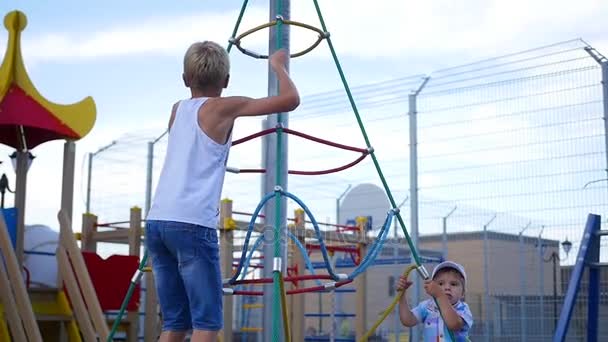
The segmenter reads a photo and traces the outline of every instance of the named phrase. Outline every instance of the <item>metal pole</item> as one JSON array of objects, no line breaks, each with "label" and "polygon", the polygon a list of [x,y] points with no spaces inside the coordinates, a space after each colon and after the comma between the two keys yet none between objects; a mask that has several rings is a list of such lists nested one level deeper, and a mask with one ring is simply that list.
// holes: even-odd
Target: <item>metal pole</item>
[{"label": "metal pole", "polygon": [[554,332],[557,328],[558,317],[557,310],[557,306],[558,302],[557,297],[557,260],[559,256],[558,255],[555,251],[552,251],[551,257],[553,265],[553,306],[554,328]]},{"label": "metal pole", "polygon": [[14,202],[17,209],[16,245],[16,254],[19,265],[22,266],[24,254],[24,238],[26,195],[28,164],[28,158],[29,152],[26,150],[18,150],[16,153],[16,184]]},{"label": "metal pole", "polygon": [[86,202],[86,213],[90,213],[91,191],[91,175],[92,171],[93,153],[88,153],[88,170],[87,181]]},{"label": "metal pole", "polygon": [[345,196],[352,186],[350,183],[345,190],[343,192],[337,199],[336,197],[336,224],[339,225],[341,224],[340,211],[340,203],[344,196]]},{"label": "metal pole", "polygon": [[146,181],[145,196],[145,202],[144,213],[146,217],[151,205],[152,191],[152,174],[153,164],[154,146],[154,142],[148,142],[147,157]]},{"label": "metal pole", "polygon": [[152,188],[153,176],[154,154],[154,148],[155,144],[165,136],[170,131],[166,130],[162,134],[152,141],[148,143],[147,166],[146,178],[145,201],[145,209],[144,214],[147,215],[151,206],[152,198]]},{"label": "metal pole", "polygon": [[[605,155],[607,166],[608,164],[608,59],[602,55],[596,50],[589,46],[588,46],[583,49],[601,66],[602,78],[601,85],[602,83],[603,105],[603,117],[605,133]],[[608,172],[608,167],[606,171]]]},{"label": "metal pole", "polygon": [[[393,252],[394,264],[398,264],[398,253],[399,249],[398,236],[398,220],[394,220],[394,237]],[[395,336],[395,341],[400,341],[400,327],[401,325],[399,317],[396,313],[399,312],[399,304],[398,302],[395,311],[394,318],[394,326],[393,328]],[[406,198],[401,202],[397,208],[400,209],[408,200],[410,196],[406,196]],[[400,270],[396,268],[395,279],[398,279],[401,274]]]},{"label": "metal pole", "polygon": [[540,311],[539,309],[540,315],[540,331],[541,339],[543,339],[545,331],[544,324],[544,281],[544,266],[543,255],[544,253],[542,239],[542,234],[544,230],[544,226],[542,226],[539,234],[537,242],[539,257],[539,268],[540,272],[539,283],[539,295]]},{"label": "metal pole", "polygon": [[447,235],[447,220],[457,208],[457,206],[455,206],[447,215],[442,218],[443,234],[442,242],[443,256],[443,257],[445,261],[448,257]]},{"label": "metal pole", "polygon": [[[418,250],[418,237],[419,233],[418,228],[418,169],[417,146],[417,97],[430,79],[430,77],[425,77],[417,90],[408,96],[409,133],[410,155],[410,205],[411,241],[414,249]],[[421,291],[422,285],[420,277],[415,277],[413,286],[415,301],[419,301],[421,297]],[[411,333],[410,340],[417,341],[420,339],[420,327],[416,326],[410,329]],[[413,256],[413,251],[410,252]]]},{"label": "metal pole", "polygon": [[[265,136],[262,155],[266,157],[264,163],[266,171],[263,177],[263,195],[273,192],[276,185],[280,187],[287,192],[288,150],[288,144],[287,135],[281,133],[281,156],[278,155],[278,142],[279,134]],[[274,257],[274,226],[277,216],[276,200],[270,200],[264,207],[265,222],[264,235],[264,277],[273,279]],[[279,294],[274,294],[273,285],[264,285],[263,306],[263,320],[262,341],[273,341],[273,304],[275,296],[279,299]],[[269,56],[277,50],[277,38],[280,38],[280,46],[289,52],[289,25],[281,25],[281,36],[277,37],[278,32],[276,25],[269,29]],[[286,20],[290,19],[290,0],[272,0],[270,1],[269,18],[271,22],[279,15]],[[286,226],[287,209],[286,200],[283,196],[280,200],[279,221],[281,225],[279,238],[287,237]],[[284,113],[268,115],[266,122],[267,128],[276,127],[279,123],[283,127],[288,127],[288,115]],[[268,69],[268,96],[278,95],[278,81],[274,72]],[[280,251],[281,263],[281,272],[285,275],[287,257],[285,243],[281,243]],[[277,165],[282,172],[277,176]],[[289,71],[289,62],[287,66]],[[280,161],[280,165],[276,164]]]},{"label": "metal pole", "polygon": [[92,170],[93,158],[100,153],[108,149],[117,143],[117,141],[112,141],[111,143],[98,149],[96,152],[90,153],[88,155],[88,169],[87,182],[86,205],[86,213],[90,213],[91,204]]},{"label": "metal pole", "polygon": [[521,339],[522,341],[526,341],[526,322],[525,297],[526,293],[525,264],[525,259],[524,255],[525,253],[523,232],[531,225],[531,221],[520,231],[519,236],[520,272],[520,317]]},{"label": "metal pole", "polygon": [[[417,94],[409,94],[409,131],[410,153],[410,214],[411,238],[414,248],[418,249],[418,182],[417,147]],[[413,283],[414,297],[414,301],[417,302],[421,299],[421,285],[420,277],[415,277]],[[420,341],[420,329],[416,326],[411,328],[411,341]]]},{"label": "metal pole", "polygon": [[[342,224],[340,214],[340,203],[342,199],[347,193],[352,186],[350,183],[347,187],[343,192],[336,200],[336,224],[338,225]],[[343,293],[339,292],[336,295],[336,305],[338,312],[342,312],[342,297]],[[344,319],[345,318],[341,317],[337,319],[337,327],[341,326]],[[322,308],[322,295],[319,291],[319,308]],[[319,322],[319,331],[321,331],[322,325],[322,320],[320,317]],[[322,310],[318,311],[322,313]]]},{"label": "metal pole", "polygon": [[489,297],[489,277],[488,252],[489,254],[488,237],[487,228],[491,222],[497,217],[496,213],[483,227],[483,260],[484,268],[483,272],[484,278],[484,287],[485,291],[484,298],[484,322],[483,326],[484,330],[484,341],[489,342],[490,340],[490,333],[489,326],[490,322]]}]

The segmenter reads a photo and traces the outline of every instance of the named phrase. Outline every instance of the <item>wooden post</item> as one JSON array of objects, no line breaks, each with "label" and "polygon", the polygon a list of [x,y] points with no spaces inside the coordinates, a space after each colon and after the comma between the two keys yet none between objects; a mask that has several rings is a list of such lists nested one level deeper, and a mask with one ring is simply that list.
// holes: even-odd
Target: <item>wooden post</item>
[{"label": "wooden post", "polygon": [[[222,199],[220,207],[220,237],[221,269],[224,278],[232,277],[233,273],[232,269],[233,257],[233,231],[235,227],[234,221],[232,218],[232,200],[228,199]],[[223,315],[224,325],[222,333],[222,341],[233,341],[233,329],[232,325],[233,319],[233,304],[234,300],[233,296],[224,296],[223,311]]]},{"label": "wooden post", "polygon": [[[41,334],[35,318],[28,294],[26,290],[23,278],[20,271],[20,267],[18,262],[9,236],[7,227],[3,215],[0,213],[0,246],[10,282],[13,287],[18,312],[19,312],[25,328],[25,332],[30,342],[43,342]],[[10,310],[15,308],[4,307]]]},{"label": "wooden post", "polygon": [[[130,225],[128,238],[129,248],[129,255],[140,257],[141,252],[142,212],[141,208],[137,207],[132,207],[130,211]],[[128,340],[130,342],[138,342],[138,332],[139,310],[133,312],[127,312],[127,321],[129,322],[127,334]]]},{"label": "wooden post", "polygon": [[[154,277],[152,272],[146,272],[145,277],[146,290],[145,297],[145,312],[146,312],[144,324],[144,342],[155,342],[158,340],[159,328],[160,324],[157,306],[158,304]],[[152,264],[151,258],[148,258],[147,266],[151,268]]]},{"label": "wooden post", "polygon": [[78,326],[83,336],[84,342],[96,342],[97,340],[96,335],[84,302],[81,296],[80,290],[77,282],[65,248],[60,245],[56,250],[57,255],[58,267],[61,277],[65,280],[65,284]]},{"label": "wooden post", "polygon": [[95,241],[94,236],[97,231],[97,225],[98,219],[96,215],[89,213],[84,213],[82,216],[82,221],[81,244],[81,250],[96,253],[97,251],[97,241]]},{"label": "wooden post", "polygon": [[[367,307],[366,303],[367,295],[367,273],[363,272],[357,276],[354,282],[356,290],[356,318],[355,320],[356,340],[362,342],[368,339],[361,340],[367,331],[366,323],[367,321]],[[358,243],[361,259],[362,260],[367,254],[366,231],[367,217],[361,217],[361,216],[357,218],[357,225],[359,229],[360,242]]]},{"label": "wooden post", "polygon": [[74,141],[70,140],[66,140],[64,144],[63,169],[62,182],[61,204],[61,208],[66,214],[70,222],[72,222],[73,206],[74,180],[75,158],[75,154],[76,146]]},{"label": "wooden post", "polygon": [[145,278],[145,286],[146,290],[145,295],[145,308],[144,331],[144,342],[156,342],[160,333],[160,322],[158,310],[158,301],[153,271],[151,271],[152,265],[152,258],[148,257],[147,266],[150,271],[146,272],[144,276]]},{"label": "wooden post", "polygon": [[0,299],[5,309],[3,310],[6,315],[9,329],[11,334],[16,341],[27,341],[25,334],[23,325],[20,317],[18,311],[10,308],[17,308],[14,295],[12,291],[12,288],[3,264],[0,262]]},{"label": "wooden post", "polygon": [[61,245],[66,249],[79,285],[81,289],[84,300],[94,325],[102,341],[106,340],[109,334],[109,329],[103,314],[102,310],[81,252],[77,245],[71,226],[71,222],[65,212],[62,209],[58,214],[60,229]]},{"label": "wooden post", "polygon": [[[304,341],[305,309],[305,294],[291,295],[292,301],[291,311],[292,325],[292,341]],[[304,210],[299,208],[295,210],[294,214],[295,220],[295,228],[305,230],[305,214]],[[296,249],[293,259],[298,271],[298,275],[305,273],[305,262],[304,256]],[[298,237],[299,242],[305,247],[305,241],[304,237]],[[298,286],[304,286],[304,281],[300,281]]]}]

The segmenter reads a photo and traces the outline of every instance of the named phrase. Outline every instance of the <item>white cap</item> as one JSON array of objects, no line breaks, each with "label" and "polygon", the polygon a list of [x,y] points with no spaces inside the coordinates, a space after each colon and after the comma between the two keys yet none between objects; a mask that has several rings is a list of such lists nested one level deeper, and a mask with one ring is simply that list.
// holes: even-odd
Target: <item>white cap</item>
[{"label": "white cap", "polygon": [[463,266],[459,264],[452,261],[444,261],[437,265],[433,270],[431,278],[433,279],[437,273],[438,272],[443,269],[449,268],[453,269],[457,271],[463,276],[465,284],[466,284],[467,278],[465,270]]}]

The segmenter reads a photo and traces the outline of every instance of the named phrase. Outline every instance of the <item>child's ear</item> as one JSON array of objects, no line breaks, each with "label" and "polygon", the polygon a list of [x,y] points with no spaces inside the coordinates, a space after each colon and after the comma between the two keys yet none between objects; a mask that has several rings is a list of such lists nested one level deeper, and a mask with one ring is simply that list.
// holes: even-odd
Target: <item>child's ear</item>
[{"label": "child's ear", "polygon": [[229,83],[230,76],[229,73],[226,77],[226,78],[223,88],[227,88]]},{"label": "child's ear", "polygon": [[182,78],[184,82],[184,84],[186,87],[190,87],[190,82],[186,76],[186,75],[184,72],[182,75]]}]

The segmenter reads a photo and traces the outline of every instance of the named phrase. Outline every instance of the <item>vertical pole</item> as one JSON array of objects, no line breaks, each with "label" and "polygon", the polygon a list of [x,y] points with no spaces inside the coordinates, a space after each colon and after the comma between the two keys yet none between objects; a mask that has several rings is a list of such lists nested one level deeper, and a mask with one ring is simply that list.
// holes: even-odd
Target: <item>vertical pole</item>
[{"label": "vertical pole", "polygon": [[93,155],[93,153],[88,153],[88,164],[87,181],[86,202],[86,206],[85,213],[90,213],[91,192],[92,171]]},{"label": "vertical pole", "polygon": [[[232,200],[228,199],[224,199],[221,201],[220,212],[220,242],[221,246],[220,250],[221,258],[221,270],[224,278],[228,278],[232,276],[233,247],[234,245],[233,227],[229,223],[232,218]],[[234,296],[224,296],[223,301],[223,317],[224,323],[222,341],[231,341],[234,339],[233,334],[233,308]]]},{"label": "vertical pole", "polygon": [[75,152],[76,146],[74,141],[67,140],[64,145],[63,170],[63,175],[61,201],[61,208],[67,215],[70,221],[72,221],[73,211],[73,202],[74,182]]},{"label": "vertical pole", "polygon": [[[293,320],[292,327],[292,341],[304,341],[305,339],[304,333],[305,315],[305,295],[296,295],[291,297],[293,302],[293,306],[291,311]],[[296,234],[294,234],[302,245],[305,246],[305,213],[303,209],[295,209],[295,228]],[[305,260],[303,255],[299,251],[295,251],[294,263],[297,268],[297,274],[300,275],[305,273]],[[304,282],[300,282],[298,286],[303,286]]]},{"label": "vertical pole", "polygon": [[[367,320],[367,272],[364,272],[355,278],[354,285],[356,290],[355,295],[355,304],[356,310],[355,325],[356,341],[365,342],[368,340],[362,340],[363,335],[367,332],[366,326]],[[359,238],[359,242],[358,246],[360,255],[363,256],[367,255],[368,249],[366,238],[367,217],[358,217],[357,220]]]},{"label": "vertical pole", "polygon": [[[266,171],[263,177],[263,195],[273,192],[276,186],[280,186],[283,190],[287,191],[288,149],[287,136],[281,133],[265,136],[263,147],[264,164]],[[264,278],[273,278],[275,250],[274,226],[276,221],[281,222],[280,233],[277,238],[282,239],[287,236],[286,231],[286,199],[282,196],[279,201],[273,200],[269,201],[264,208],[265,221],[264,232]],[[263,320],[262,341],[271,341],[279,336],[273,336],[273,312],[274,300],[280,298],[280,294],[273,291],[274,284],[264,285],[263,306]],[[280,27],[276,25],[269,29],[269,56],[277,50],[277,44],[289,51],[289,25],[280,25],[281,32],[276,28]],[[290,17],[290,0],[271,0],[270,4],[269,19],[274,21],[278,15],[287,21]],[[284,113],[268,115],[266,122],[267,128],[276,127],[280,124],[284,128],[288,127],[288,115]],[[278,81],[274,72],[269,69],[268,74],[268,96],[278,95]],[[281,267],[281,273],[285,275],[286,265],[286,252],[285,243],[281,243],[280,249]],[[283,330],[277,327],[277,331]],[[276,174],[279,169],[280,174]]]},{"label": "vertical pole", "polygon": [[[400,264],[398,258],[399,257],[398,228],[398,220],[394,219],[394,236],[393,255],[394,261],[392,262],[396,265]],[[394,313],[394,324],[393,328],[395,336],[395,341],[400,341],[400,337],[401,323],[397,313],[399,312],[399,303],[397,303]],[[397,267],[394,276],[396,281],[398,280],[401,274],[400,270]],[[408,200],[410,196],[406,196],[406,198],[399,204],[398,209],[400,209]]]},{"label": "vertical pole", "polygon": [[447,215],[442,218],[442,225],[443,229],[442,238],[442,244],[443,256],[444,260],[448,258],[448,254],[447,235],[447,220],[457,208],[456,205]]},{"label": "vertical pole", "polygon": [[530,227],[531,223],[530,221],[519,233],[519,250],[520,258],[519,262],[520,266],[520,317],[521,339],[522,341],[526,341],[526,285],[525,262],[525,253],[524,238],[523,233]]},{"label": "vertical pole", "polygon": [[539,267],[539,301],[540,311],[539,309],[540,315],[540,328],[541,334],[540,332],[541,339],[544,339],[545,329],[544,325],[545,325],[544,300],[544,275],[545,277],[544,268],[544,264],[543,255],[544,253],[542,237],[542,233],[544,229],[544,226],[542,226],[541,231],[538,237],[537,245],[538,249]]},{"label": "vertical pole", "polygon": [[557,328],[557,323],[558,319],[557,308],[558,304],[557,295],[557,258],[558,254],[554,251],[552,251],[551,258],[553,266],[553,305],[554,327],[554,332]]},{"label": "vertical pole", "polygon": [[601,63],[602,77],[602,81],[603,107],[604,134],[605,146],[606,170],[608,175],[608,61],[604,58]]},{"label": "vertical pole", "polygon": [[[408,95],[409,109],[409,129],[410,161],[410,214],[411,238],[413,246],[417,251],[418,247],[418,181],[417,136],[417,105],[416,101],[417,97],[416,93]],[[413,279],[414,301],[417,302],[421,299],[421,287],[422,285],[420,277],[416,277]],[[420,329],[416,326],[411,329],[411,341],[420,341]]]},{"label": "vertical pole", "polygon": [[28,162],[28,150],[18,150],[16,153],[17,158],[16,173],[15,204],[17,211],[16,243],[15,249],[17,261],[20,268],[23,262],[24,252],[25,207],[26,203],[26,190]]},{"label": "vertical pole", "polygon": [[[139,259],[141,255],[142,227],[142,210],[138,207],[132,207],[130,211],[130,224],[128,236],[129,255],[135,256]],[[135,342],[139,341],[138,335],[139,329],[139,310],[135,311],[129,311],[127,314],[127,320],[129,323],[127,331],[128,342]]]},{"label": "vertical pole", "polygon": [[589,248],[586,263],[589,265],[588,270],[588,288],[587,315],[588,319],[587,326],[587,342],[597,342],[598,340],[599,307],[600,299],[600,268],[599,264],[600,260],[600,251],[601,245],[600,243],[601,235],[597,234],[600,230],[601,220],[598,220],[598,226],[597,230],[593,235],[589,244]]},{"label": "vertical pole", "polygon": [[487,229],[489,225],[496,217],[495,214],[492,219],[487,223],[483,227],[483,263],[484,267],[483,271],[484,279],[484,289],[485,289],[483,310],[484,312],[484,322],[483,326],[484,330],[484,341],[489,342],[490,340],[490,303],[489,290],[490,292],[489,283],[489,258],[488,233]]},{"label": "vertical pole", "polygon": [[151,204],[152,192],[152,180],[153,164],[154,146],[154,142],[148,142],[147,157],[146,183],[145,194],[145,206],[144,210],[145,216],[149,212]]},{"label": "vertical pole", "polygon": [[523,230],[519,235],[519,252],[520,256],[519,260],[520,276],[520,334],[521,341],[526,341],[526,321],[525,298],[526,292],[525,269],[525,265],[523,237]]}]

